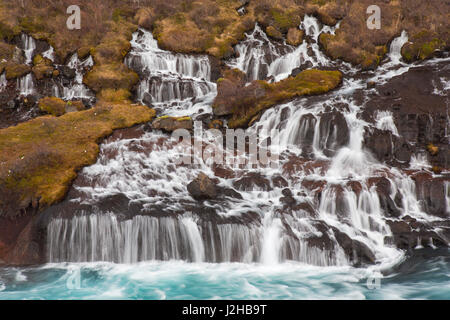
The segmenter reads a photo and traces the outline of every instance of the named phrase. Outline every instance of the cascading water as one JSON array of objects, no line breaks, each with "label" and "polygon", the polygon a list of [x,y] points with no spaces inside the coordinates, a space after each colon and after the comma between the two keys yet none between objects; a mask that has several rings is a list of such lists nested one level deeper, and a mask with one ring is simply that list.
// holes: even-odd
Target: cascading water
[{"label": "cascading water", "polygon": [[[293,260],[321,266],[369,263],[391,263],[402,257],[403,252],[385,242],[393,236],[386,211],[386,197],[402,199],[393,204],[400,217],[407,215],[421,221],[429,219],[417,198],[414,181],[402,171],[379,161],[363,147],[364,133],[376,129],[388,131],[397,137],[398,133],[391,113],[379,111],[372,124],[359,117],[366,104],[353,98],[353,93],[369,91],[363,79],[344,78],[342,88],[322,96],[298,99],[269,109],[247,131],[249,135],[267,136],[279,141],[280,164],[278,168],[234,168],[232,177],[216,176],[219,189],[238,189],[241,197],[226,195],[218,201],[212,200],[197,204],[186,190],[186,185],[202,171],[212,177],[216,172],[202,161],[195,167],[178,165],[174,160],[180,155],[176,142],[159,132],[142,132],[131,137],[110,138],[102,146],[97,163],[82,170],[80,181],[73,186],[73,194],[68,201],[77,208],[75,216],[67,217],[62,213],[48,224],[48,261],[95,261],[102,260],[126,263],[148,260],[184,260],[196,262],[256,262],[271,264]],[[197,115],[200,109],[209,112],[216,85],[211,82],[211,68],[206,57],[175,54],[159,49],[151,34],[143,29],[133,35],[132,50],[126,60],[126,64],[143,75],[137,94],[137,100],[156,106],[164,106],[163,113],[173,115]],[[334,32],[333,28],[319,26],[315,18],[306,16],[301,27],[316,43],[304,43],[298,48],[274,45],[258,27],[235,49],[240,53],[239,58],[229,62],[229,66],[239,68],[247,73],[249,81],[272,76],[278,81],[307,60],[314,66],[334,65],[319,50],[317,40],[321,32]],[[402,65],[396,57],[406,35],[402,34],[391,46],[389,66],[380,68],[373,78],[387,79],[395,65]],[[258,175],[257,187],[247,187],[244,180]],[[387,195],[378,193],[376,182],[385,182]],[[285,205],[287,200],[298,204],[294,211]],[[281,184],[265,178],[271,176],[283,179]],[[309,48],[313,55],[297,59]],[[292,195],[286,196],[286,188],[291,189]],[[446,201],[450,198],[446,183]]]},{"label": "cascading water", "polygon": [[326,26],[322,26],[316,18],[306,14],[300,27],[304,32],[306,37],[302,44],[296,48],[285,43],[272,42],[257,24],[252,33],[248,34],[246,40],[236,46],[234,50],[238,53],[238,57],[228,62],[228,65],[232,68],[238,68],[247,74],[248,81],[270,78],[275,81],[279,81],[288,77],[294,69],[309,64],[308,67],[330,66],[333,63],[319,50],[318,40],[321,33],[327,33],[334,34],[336,29],[339,28],[339,22],[335,27]]},{"label": "cascading water", "polygon": [[17,89],[20,95],[25,96],[32,95],[35,91],[35,86],[33,77],[31,73],[28,73],[28,74],[22,77],[17,79]]},{"label": "cascading water", "polygon": [[21,48],[24,52],[25,59],[25,63],[31,65],[32,63],[33,56],[36,49],[36,43],[33,37],[23,33],[21,36]]},{"label": "cascading water", "polygon": [[201,109],[208,109],[216,94],[216,84],[211,81],[211,68],[208,56],[197,56],[181,54],[174,54],[170,52],[159,49],[156,41],[151,33],[140,28],[138,32],[134,33],[131,41],[132,49],[127,58],[126,63],[131,69],[135,70],[142,75],[137,91],[137,100],[160,109],[165,113],[167,104],[171,105],[170,111],[171,115],[182,114],[187,111],[192,112]]},{"label": "cascading water", "polygon": [[[74,77],[68,82],[64,81],[53,84],[52,93],[53,95],[60,98],[64,100],[83,99],[88,100],[91,104],[95,97],[93,92],[83,84],[83,77],[86,72],[95,64],[91,56],[89,56],[83,60],[79,60],[77,53],[72,55],[67,64],[66,67],[74,71]],[[53,55],[53,51],[51,47],[47,52],[50,57]]]},{"label": "cascading water", "polygon": [[5,73],[2,73],[0,76],[0,92],[1,92],[6,88],[7,84],[6,76]]}]

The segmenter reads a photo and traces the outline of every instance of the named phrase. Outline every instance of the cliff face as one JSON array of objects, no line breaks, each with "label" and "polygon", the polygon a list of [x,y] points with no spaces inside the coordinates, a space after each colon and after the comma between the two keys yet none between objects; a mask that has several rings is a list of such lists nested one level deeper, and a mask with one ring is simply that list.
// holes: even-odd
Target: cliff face
[{"label": "cliff face", "polygon": [[[130,69],[124,61],[131,50],[132,34],[140,27],[151,31],[160,49],[193,55],[207,54],[212,76],[207,81],[216,82],[218,90],[211,115],[201,118],[208,125],[222,129],[224,120],[228,120],[228,127],[246,127],[258,122],[266,110],[306,95],[312,104],[324,94],[342,84],[348,73],[336,70],[348,68],[341,61],[350,63],[358,70],[356,77],[367,81],[366,71],[376,70],[386,57],[392,40],[406,30],[410,40],[401,47],[402,60],[409,63],[447,55],[449,47],[450,4],[437,0],[380,1],[252,0],[219,1],[211,0],[143,0],[139,1],[111,0],[81,0],[81,30],[70,30],[66,27],[68,0],[54,2],[24,0],[21,5],[11,0],[0,0],[0,262],[19,264],[45,262],[46,220],[41,213],[65,199],[80,169],[97,161],[100,142],[116,130],[148,122],[166,106],[138,98],[139,82],[152,70]],[[398,132],[394,133],[381,126],[364,131],[363,146],[379,161],[409,174],[415,182],[417,197],[428,214],[445,219],[450,164],[448,98],[442,80],[450,78],[448,60],[435,65],[423,65],[380,84],[369,83],[370,89],[354,92],[354,101],[365,102],[360,118],[371,124],[377,122],[381,111],[390,112]],[[273,46],[292,51],[305,41],[310,52],[315,44],[333,61],[334,65],[311,70],[311,66],[304,64],[280,82],[261,68],[254,82],[247,74],[231,69],[228,62],[240,56],[236,47],[256,25],[268,36]],[[317,129],[325,139],[319,145],[326,157],[333,157],[350,142],[350,128],[341,111],[352,107],[344,104],[325,109]],[[418,236],[445,245],[447,236],[433,233],[433,227],[411,218],[389,223],[393,233],[392,242],[403,248],[410,247]],[[309,113],[302,118],[297,127],[310,128],[296,141],[303,146],[302,159],[294,159],[285,166],[294,173],[309,165],[322,170],[331,163],[315,161],[313,142],[318,118]],[[381,179],[373,179],[371,186],[375,186],[382,201],[383,210],[397,216],[402,207],[400,198],[390,199],[392,191]],[[305,17],[316,17],[323,25],[337,27],[333,32],[322,32],[317,40],[308,35],[309,31],[298,29]],[[365,247],[334,230],[336,236],[349,253],[356,246],[365,260],[373,262],[374,258]],[[368,6],[374,4],[381,8],[381,30],[368,30],[366,23]],[[422,172],[407,171],[418,153],[425,153],[433,167]],[[284,196],[283,211],[294,212],[307,208],[312,216],[317,209],[314,205],[293,203],[288,193]],[[267,184],[251,175],[234,186],[240,191]],[[323,189],[304,180],[304,188],[314,190],[314,198],[320,202]],[[316,247],[332,247],[331,240],[312,239]],[[276,59],[267,44],[261,56],[272,62]],[[196,103],[193,89],[186,93]],[[194,210],[200,212],[202,207],[195,205]],[[289,116],[280,111],[286,121]],[[314,164],[304,164],[312,159]]]}]

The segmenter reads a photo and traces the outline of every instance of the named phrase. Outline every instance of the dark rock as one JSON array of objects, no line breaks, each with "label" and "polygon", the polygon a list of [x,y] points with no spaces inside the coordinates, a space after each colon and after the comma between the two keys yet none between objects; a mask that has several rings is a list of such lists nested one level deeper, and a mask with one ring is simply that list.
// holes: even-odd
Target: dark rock
[{"label": "dark rock", "polygon": [[344,146],[348,144],[349,140],[349,129],[345,118],[342,113],[335,110],[333,111],[322,115],[320,121],[319,129],[320,131],[320,140],[319,144],[321,148],[326,156],[334,156],[339,149]]},{"label": "dark rock", "polygon": [[188,191],[194,199],[199,200],[214,199],[217,195],[217,190],[216,185],[213,180],[203,173],[200,173],[194,180],[187,185],[187,189]]},{"label": "dark rock", "polygon": [[241,178],[233,182],[233,186],[238,190],[245,191],[252,191],[256,190],[267,191],[273,190],[270,184],[270,181],[264,177],[259,173],[254,172],[250,172],[245,175]]},{"label": "dark rock", "polygon": [[277,175],[273,177],[272,176],[272,180],[271,178],[274,187],[279,188],[284,188],[288,186],[288,183],[282,176],[278,175]]}]

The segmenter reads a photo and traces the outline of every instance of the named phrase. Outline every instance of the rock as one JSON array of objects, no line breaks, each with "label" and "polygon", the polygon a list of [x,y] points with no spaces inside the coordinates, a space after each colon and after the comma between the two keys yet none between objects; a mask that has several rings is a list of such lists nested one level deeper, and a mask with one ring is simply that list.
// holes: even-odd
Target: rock
[{"label": "rock", "polygon": [[170,132],[172,132],[178,129],[185,129],[189,130],[193,128],[193,122],[191,118],[189,117],[172,117],[164,116],[154,120],[152,123],[152,127],[155,129],[159,129],[164,130]]},{"label": "rock", "polygon": [[283,34],[278,30],[274,27],[273,26],[269,26],[266,28],[266,32],[268,36],[276,40],[283,40]]},{"label": "rock", "polygon": [[231,188],[223,188],[220,193],[227,197],[238,199],[240,199],[242,200],[243,198],[241,194],[235,190]]},{"label": "rock", "polygon": [[366,84],[366,88],[368,89],[372,89],[376,87],[376,82],[372,81],[368,81]]},{"label": "rock", "polygon": [[390,182],[387,178],[383,177],[379,177],[375,178],[369,178],[369,185],[374,184],[376,185],[376,190],[378,194],[381,208],[382,208],[387,216],[395,217],[399,217],[401,214],[401,210],[394,201],[391,197],[391,186]]},{"label": "rock", "polygon": [[199,173],[196,179],[195,179],[187,185],[187,189],[193,198],[197,200],[203,200],[212,199],[217,196],[217,190],[216,185],[213,180],[203,173]]},{"label": "rock", "polygon": [[373,264],[377,261],[375,256],[368,246],[361,242],[353,239],[349,237],[346,233],[342,232],[335,227],[331,227],[335,236],[335,237],[339,244],[343,249],[347,257],[352,261],[355,266],[359,266],[365,264]]},{"label": "rock", "polygon": [[413,176],[413,180],[415,180],[416,186],[416,195],[418,200],[420,200],[422,208],[425,212],[431,215],[439,217],[444,218],[448,217],[446,210],[446,189],[445,184],[448,179],[444,177],[440,178],[433,178],[430,174],[424,173]]},{"label": "rock", "polygon": [[275,175],[277,176],[273,176],[271,180],[274,187],[280,188],[284,188],[288,186],[288,182],[281,176],[279,175]]},{"label": "rock", "polygon": [[292,70],[291,76],[294,77],[296,76],[303,71],[309,69],[311,69],[313,66],[312,62],[308,61],[307,61],[299,67],[296,68]]},{"label": "rock", "polygon": [[377,160],[393,165],[403,164],[408,165],[412,154],[412,148],[408,142],[404,138],[396,136],[387,130],[382,130],[375,128],[365,130],[363,145],[370,150]]},{"label": "rock", "polygon": [[270,181],[264,177],[259,173],[255,172],[249,172],[241,178],[233,182],[233,186],[238,190],[245,191],[253,191],[257,190],[264,191],[271,191],[272,189],[271,184],[270,186]]},{"label": "rock", "polygon": [[293,46],[297,46],[301,44],[303,40],[304,31],[297,28],[290,28],[288,31],[287,35],[287,39],[286,42],[291,45]]},{"label": "rock", "polygon": [[320,132],[320,140],[319,144],[321,148],[326,156],[334,156],[339,149],[344,146],[348,144],[349,140],[349,129],[345,118],[342,113],[335,110],[321,116],[319,128]]},{"label": "rock", "polygon": [[70,80],[75,78],[76,74],[75,70],[67,66],[63,65],[58,67],[58,70],[63,77]]}]

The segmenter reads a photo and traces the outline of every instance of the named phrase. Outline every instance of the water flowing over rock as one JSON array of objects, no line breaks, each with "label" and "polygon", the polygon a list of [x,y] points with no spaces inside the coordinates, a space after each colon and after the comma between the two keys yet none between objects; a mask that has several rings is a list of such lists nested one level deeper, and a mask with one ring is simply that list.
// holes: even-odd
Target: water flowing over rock
[{"label": "water flowing over rock", "polygon": [[318,20],[311,16],[305,15],[304,19],[300,27],[306,36],[302,44],[296,48],[288,44],[271,41],[258,25],[257,25],[252,33],[248,34],[246,40],[235,46],[238,57],[229,61],[228,64],[231,68],[238,68],[247,74],[248,81],[257,80],[273,79],[275,81],[279,81],[288,77],[297,68],[307,65],[311,67],[322,67],[334,65],[323,54],[320,50],[318,44],[318,38],[321,33],[329,33],[334,34],[335,30],[339,25],[334,27],[322,26]]},{"label": "water flowing over rock", "polygon": [[153,37],[151,33],[143,29],[139,29],[133,36],[131,43],[132,49],[126,59],[126,64],[140,75],[141,80],[136,89],[136,100],[164,111],[167,104],[174,106],[171,110],[170,115],[180,115],[185,110],[191,110],[193,105],[196,105],[197,110],[201,108],[208,109],[211,101],[214,97],[216,93],[216,86],[213,77],[217,72],[211,68],[214,64],[210,63],[211,58],[204,56],[199,56],[180,54],[176,54],[159,49],[156,41]]},{"label": "water flowing over rock", "polygon": [[[399,80],[411,79],[415,83],[421,74],[433,80],[447,77],[448,70],[425,63],[414,68],[401,62],[397,55],[406,35],[394,40],[386,60],[379,70],[357,75],[348,65],[330,60],[321,52],[317,42],[320,32],[334,32],[334,28],[320,25],[314,17],[306,16],[300,28],[307,36],[298,48],[270,40],[258,27],[234,48],[240,55],[226,63],[243,71],[242,87],[255,79],[279,81],[307,62],[316,67],[340,66],[344,73],[343,85],[336,90],[322,95],[298,98],[261,112],[245,132],[249,137],[258,136],[261,141],[279,141],[267,149],[279,156],[278,166],[246,166],[249,155],[222,150],[223,142],[214,146],[236,161],[211,164],[212,158],[193,152],[167,134],[144,126],[117,131],[102,144],[97,162],[81,171],[64,201],[45,210],[38,223],[45,238],[44,251],[49,262],[72,261],[108,261],[131,263],[147,260],[183,260],[195,262],[253,262],[275,264],[291,260],[322,266],[343,265],[392,264],[416,246],[448,246],[450,238],[448,216],[450,212],[449,167],[444,161],[439,176],[431,172],[424,143],[438,143],[436,163],[448,138],[442,111],[444,85],[424,84],[420,87]],[[127,65],[139,73],[141,81],[137,87],[135,100],[156,106],[160,112],[173,117],[190,115],[192,120],[209,118],[216,88],[212,78],[212,62],[205,56],[176,54],[161,50],[149,32],[140,30],[133,35],[132,50],[126,60]],[[207,135],[199,145],[212,146],[214,138]],[[431,104],[425,110],[422,102],[425,95],[431,95]],[[418,111],[412,117],[406,106]],[[180,163],[180,156],[192,163]],[[377,81],[375,86],[366,86],[370,81]],[[416,91],[417,100],[408,97]]]}]

